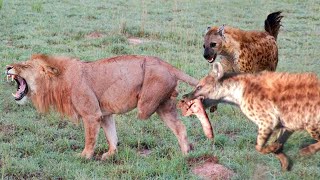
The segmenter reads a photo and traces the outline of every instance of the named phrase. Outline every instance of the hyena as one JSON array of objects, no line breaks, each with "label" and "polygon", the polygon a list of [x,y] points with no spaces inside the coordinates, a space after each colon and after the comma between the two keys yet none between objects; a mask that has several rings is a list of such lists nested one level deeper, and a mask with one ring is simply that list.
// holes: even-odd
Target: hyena
[{"label": "hyena", "polygon": [[[306,130],[317,142],[306,147],[300,150],[300,155],[310,155],[315,153],[320,150],[320,81],[314,73],[292,73],[272,72],[264,71],[256,74],[244,73],[224,73],[221,63],[214,63],[212,71],[205,77],[200,80],[194,91],[183,96],[183,101],[191,107],[194,99],[205,99],[213,105],[220,103],[228,103],[238,106],[245,115],[258,126],[258,134],[255,149],[262,154],[274,153],[280,161],[283,170],[289,170],[289,161],[283,151],[283,145],[292,133],[299,130]],[[276,141],[269,144],[267,142],[272,133],[280,129],[284,131]]]},{"label": "hyena", "polygon": [[282,16],[280,11],[268,15],[265,21],[265,31],[247,31],[229,26],[215,26],[209,27],[204,38],[204,42],[203,46],[204,50],[203,57],[210,63],[214,62],[217,56],[220,55],[222,59],[221,62],[225,71],[232,72],[244,72],[248,73],[259,72],[263,70],[275,71],[278,61],[278,50],[276,41],[280,29]]}]

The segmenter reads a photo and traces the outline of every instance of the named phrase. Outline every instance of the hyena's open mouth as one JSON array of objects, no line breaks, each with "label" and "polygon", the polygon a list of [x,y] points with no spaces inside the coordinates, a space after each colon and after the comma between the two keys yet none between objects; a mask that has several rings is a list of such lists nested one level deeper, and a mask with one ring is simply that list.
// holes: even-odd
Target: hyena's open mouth
[{"label": "hyena's open mouth", "polygon": [[27,95],[28,91],[28,87],[27,83],[25,79],[17,75],[10,73],[10,69],[12,68],[7,68],[7,80],[11,79],[12,81],[15,80],[17,84],[17,89],[15,93],[12,93],[12,94],[17,102],[18,101],[20,100]]},{"label": "hyena's open mouth", "polygon": [[217,56],[216,52],[210,59],[208,59],[206,60],[210,63],[213,63],[215,60]]}]

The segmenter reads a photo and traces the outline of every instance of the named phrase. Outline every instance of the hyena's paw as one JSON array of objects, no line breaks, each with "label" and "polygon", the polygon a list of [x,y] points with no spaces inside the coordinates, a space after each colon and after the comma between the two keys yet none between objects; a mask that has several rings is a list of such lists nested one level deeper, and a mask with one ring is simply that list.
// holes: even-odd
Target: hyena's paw
[{"label": "hyena's paw", "polygon": [[265,147],[263,147],[256,145],[256,150],[261,153],[264,154],[274,153],[279,151],[280,150],[281,150],[283,145],[278,143],[272,143],[272,144]]},{"label": "hyena's paw", "polygon": [[274,155],[277,157],[281,164],[281,167],[282,171],[289,171],[291,167],[290,166],[290,162],[288,158],[285,154],[281,152],[282,153],[278,153]]},{"label": "hyena's paw", "polygon": [[268,151],[274,153],[282,150],[283,144],[275,143],[272,144],[268,146]]},{"label": "hyena's paw", "polygon": [[301,156],[309,156],[315,153],[312,149],[313,148],[308,147],[304,147],[306,148],[303,148],[299,151]]}]

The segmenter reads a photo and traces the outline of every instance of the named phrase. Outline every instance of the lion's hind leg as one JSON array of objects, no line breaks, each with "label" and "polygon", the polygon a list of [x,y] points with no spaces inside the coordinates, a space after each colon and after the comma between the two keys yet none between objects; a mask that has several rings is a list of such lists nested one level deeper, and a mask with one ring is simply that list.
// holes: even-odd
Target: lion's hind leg
[{"label": "lion's hind leg", "polygon": [[108,152],[103,154],[101,160],[105,160],[116,153],[117,151],[117,146],[118,140],[115,123],[115,120],[114,120],[112,115],[107,115],[109,116],[104,116],[100,124],[104,131],[104,133],[106,137],[109,147]]},{"label": "lion's hind leg", "polygon": [[[147,119],[158,109],[159,105],[167,99],[169,99],[172,94],[175,90],[176,84],[177,86],[177,80],[173,77],[168,77],[165,79],[162,77],[152,77],[154,78],[148,77],[145,81],[139,95],[139,98],[137,106],[138,112],[138,118],[143,120]],[[157,79],[156,81],[153,79]]]},{"label": "lion's hind leg", "polygon": [[190,146],[188,143],[187,136],[187,132],[185,127],[181,120],[179,120],[177,116],[177,112],[175,100],[171,99],[168,99],[168,100],[161,104],[157,110],[157,113],[164,122],[170,128],[177,138],[182,152],[184,153],[182,154],[187,154],[190,150]]}]

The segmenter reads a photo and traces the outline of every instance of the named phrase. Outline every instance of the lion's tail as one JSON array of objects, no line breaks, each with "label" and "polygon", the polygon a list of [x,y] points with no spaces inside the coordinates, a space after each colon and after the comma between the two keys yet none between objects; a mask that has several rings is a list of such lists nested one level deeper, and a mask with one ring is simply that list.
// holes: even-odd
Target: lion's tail
[{"label": "lion's tail", "polygon": [[196,79],[181,71],[175,68],[172,69],[174,69],[174,73],[176,77],[180,80],[189,84],[190,85],[195,87],[198,83],[199,81]]},{"label": "lion's tail", "polygon": [[189,84],[190,85],[195,87],[198,83],[200,81],[192,77],[178,69],[167,62],[160,59],[156,57],[155,58],[159,60],[160,63],[169,69],[170,69],[170,71],[174,74],[177,79]]},{"label": "lion's tail", "polygon": [[277,38],[281,24],[281,18],[282,20],[283,16],[281,16],[281,11],[277,11],[279,12],[274,12],[268,15],[266,20],[265,21],[265,31],[266,31],[276,39],[277,39]]}]

